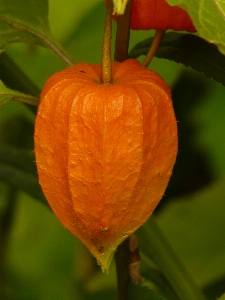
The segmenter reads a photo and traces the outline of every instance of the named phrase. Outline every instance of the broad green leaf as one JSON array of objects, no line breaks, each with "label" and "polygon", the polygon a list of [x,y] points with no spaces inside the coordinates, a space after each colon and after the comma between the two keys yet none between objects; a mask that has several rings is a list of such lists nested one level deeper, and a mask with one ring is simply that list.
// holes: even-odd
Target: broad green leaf
[{"label": "broad green leaf", "polygon": [[43,203],[47,203],[41,191],[40,185],[39,187],[37,176],[33,174],[28,173],[11,165],[7,164],[5,164],[0,161],[0,179],[1,181],[9,184],[16,188],[24,191],[28,194],[32,196],[34,198],[43,202]]},{"label": "broad green leaf", "polygon": [[178,198],[174,201],[167,205],[166,209],[156,216],[160,227],[174,249],[185,264],[190,273],[199,285],[204,286],[224,276],[225,272],[224,266],[225,264],[225,226],[224,219],[225,203],[224,199],[225,189],[225,178],[221,179],[197,192],[183,197]]},{"label": "broad green leaf", "polygon": [[[0,54],[0,77],[5,84],[5,85],[14,90],[20,91],[20,92],[34,96],[40,95],[40,90],[18,65],[17,65],[11,57],[4,52]],[[32,68],[34,67],[33,65]]]},{"label": "broad green leaf", "polygon": [[154,217],[150,217],[144,226],[140,227],[137,232],[138,240],[140,251],[144,253],[148,258],[152,259],[164,276],[168,285],[172,288],[173,291],[179,299],[186,300],[192,299],[193,300],[206,300],[204,296],[199,288],[195,283],[195,281],[192,276],[185,267],[182,261],[181,261],[168,240],[167,236],[165,236],[155,221]]},{"label": "broad green leaf", "polygon": [[[78,281],[77,276],[75,277],[74,272],[78,272],[77,262],[83,260],[79,255],[81,243],[70,234],[60,223],[51,211],[24,193],[19,193],[13,225],[10,234],[10,244],[7,250],[7,282],[6,280],[7,289],[10,293],[10,300],[43,300],[52,299],[63,300],[84,299],[79,296],[80,292],[78,289]],[[86,267],[85,262],[82,265],[83,269]]]},{"label": "broad green leaf", "polygon": [[17,169],[19,169],[23,172],[33,174],[35,175],[35,178],[37,178],[36,173],[36,167],[35,162],[34,153],[32,150],[22,149],[14,147],[8,145],[4,145],[4,143],[1,143],[0,148],[0,161],[5,164],[10,165]]},{"label": "broad green leaf", "polygon": [[170,5],[174,5],[179,6],[186,10],[190,16],[195,26],[200,37],[204,38],[205,40],[218,46],[219,50],[225,55],[225,5],[224,1],[218,0],[200,0],[202,1],[196,0],[166,0]]},{"label": "broad green leaf", "polygon": [[0,0],[0,48],[2,45],[14,42],[26,42],[35,43],[46,47],[51,49],[65,62],[69,65],[73,64],[72,63],[71,59],[64,49],[57,42],[54,38],[49,27],[48,16],[48,1],[46,0],[34,1],[36,0]]},{"label": "broad green leaf", "polygon": [[225,93],[224,86],[219,85],[215,82],[206,82],[209,88],[202,101],[199,101],[195,108],[189,116],[189,121],[195,129],[196,127],[196,132],[193,137],[195,139],[191,142],[195,149],[199,149],[204,153],[207,167],[214,178],[219,178],[225,174],[225,144],[223,141],[224,137],[225,119]]},{"label": "broad green leaf", "polygon": [[48,13],[48,0],[38,0],[40,1],[34,0],[0,0],[0,13],[1,19],[5,19],[9,20],[9,23],[14,27],[18,27],[18,29],[22,29],[23,25],[31,29],[36,32],[44,34],[49,34]]},{"label": "broad green leaf", "polygon": [[224,294],[219,298],[217,299],[219,300],[225,300],[225,294]]},{"label": "broad green leaf", "polygon": [[37,44],[43,46],[44,46],[44,44],[42,40],[33,34],[30,33],[25,31],[20,31],[10,26],[4,21],[0,19],[0,47],[1,47],[6,44],[20,42],[25,42]]},{"label": "broad green leaf", "polygon": [[[160,270],[156,263],[148,256],[142,252],[140,252],[141,260],[141,273],[144,284],[145,285],[154,290],[157,288],[158,293],[163,293],[164,297],[169,298],[170,294],[174,294],[173,288],[168,284],[168,282],[163,274],[162,270]],[[140,242],[140,238],[137,241]],[[140,243],[139,242],[139,247],[140,247]]]},{"label": "broad green leaf", "polygon": [[34,115],[29,111],[25,105],[17,102],[10,101],[9,103],[0,109],[0,181],[5,183],[19,190],[23,190],[34,198],[47,205],[47,203],[39,185],[38,180],[33,149],[33,139]]},{"label": "broad green leaf", "polygon": [[11,42],[23,41],[30,42],[35,42],[43,45],[45,35],[46,36],[50,36],[50,33],[48,21],[48,1],[44,0],[37,1],[19,0],[10,0],[8,1],[4,0],[0,0],[0,45],[2,45]]},{"label": "broad green leaf", "polygon": [[218,8],[218,9],[224,17],[225,15],[225,4],[224,0],[213,0],[213,1]]},{"label": "broad green leaf", "polygon": [[[171,32],[166,34],[155,56],[161,58],[168,59],[192,68],[202,73],[206,76],[215,80],[216,81],[225,85],[225,56],[219,52],[216,46],[207,42],[203,39],[191,34],[187,34]],[[129,56],[135,58],[141,55],[147,54],[150,45],[153,39],[151,38],[137,44],[130,52]]]},{"label": "broad green leaf", "polygon": [[12,101],[17,101],[25,103],[34,105],[38,105],[39,101],[40,100],[32,96],[15,91],[10,89],[5,86],[1,80],[0,81],[0,106],[6,103],[11,100]]},{"label": "broad green leaf", "polygon": [[132,283],[129,285],[128,294],[128,300],[165,300],[167,299],[153,290],[145,286],[140,285],[138,284]]},{"label": "broad green leaf", "polygon": [[47,204],[42,192],[39,184],[34,161],[34,156],[33,151],[25,150],[9,147],[3,147],[1,144],[0,151],[0,180],[20,190],[23,190],[34,198],[35,198]]}]

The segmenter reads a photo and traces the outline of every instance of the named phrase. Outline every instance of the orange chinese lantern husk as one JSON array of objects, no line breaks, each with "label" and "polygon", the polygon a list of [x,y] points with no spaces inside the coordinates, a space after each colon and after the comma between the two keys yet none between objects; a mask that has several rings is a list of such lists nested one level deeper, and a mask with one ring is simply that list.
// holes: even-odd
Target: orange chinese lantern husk
[{"label": "orange chinese lantern husk", "polygon": [[159,75],[143,67],[135,60],[128,60],[122,63],[114,62],[112,66],[113,83],[106,85],[100,83],[101,66],[84,63],[79,63],[50,77],[43,90],[35,124],[35,151],[39,180],[46,198],[54,212],[63,225],[83,242],[101,265],[103,270],[107,270],[114,252],[119,244],[146,221],[150,216],[163,195],[171,175],[177,152],[177,125],[172,104],[170,90],[168,86]]}]

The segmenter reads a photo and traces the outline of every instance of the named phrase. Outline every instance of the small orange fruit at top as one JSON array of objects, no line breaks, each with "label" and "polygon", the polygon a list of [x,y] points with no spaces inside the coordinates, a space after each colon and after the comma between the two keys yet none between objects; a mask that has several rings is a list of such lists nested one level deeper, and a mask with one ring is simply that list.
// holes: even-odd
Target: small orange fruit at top
[{"label": "small orange fruit at top", "polygon": [[[130,28],[136,30],[148,30],[152,29],[159,30],[166,30],[171,29],[176,31],[180,31],[197,32],[193,24],[191,19],[185,10],[177,6],[171,6],[164,0],[133,0],[132,3],[131,21]],[[114,19],[117,19],[117,16],[114,16]],[[108,0],[105,1],[108,3]]]}]

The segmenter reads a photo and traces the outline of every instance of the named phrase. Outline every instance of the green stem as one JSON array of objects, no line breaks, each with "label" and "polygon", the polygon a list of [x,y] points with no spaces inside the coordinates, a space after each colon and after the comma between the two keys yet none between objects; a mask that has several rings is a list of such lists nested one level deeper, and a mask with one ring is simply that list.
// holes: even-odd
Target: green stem
[{"label": "green stem", "polygon": [[180,300],[206,300],[205,296],[201,291],[196,285],[193,279],[184,266],[174,251],[169,243],[166,239],[152,216],[147,222],[144,226],[143,226],[137,231],[140,250],[147,256],[152,258],[153,260],[158,266]]},{"label": "green stem", "polygon": [[112,0],[109,0],[107,8],[107,11],[105,23],[103,41],[102,53],[101,70],[101,81],[103,84],[107,84],[111,83],[112,79],[112,68],[111,63],[112,65],[111,58],[111,47],[112,27],[112,20],[113,4]]},{"label": "green stem", "polygon": [[52,41],[45,39],[46,44],[48,45],[57,56],[69,66],[70,66],[74,65],[74,61],[73,60],[70,56],[66,51],[66,50],[57,44],[52,42]]},{"label": "green stem", "polygon": [[21,102],[22,103],[32,105],[34,106],[38,106],[39,102],[39,99],[28,95],[26,94],[23,96],[13,96],[9,95],[10,100],[13,101]]},{"label": "green stem", "polygon": [[131,16],[132,0],[129,0],[126,7],[124,14],[118,16],[117,25],[116,41],[115,48],[115,55],[114,57],[115,61],[122,62],[127,59],[128,55],[129,44],[130,34],[130,22]]},{"label": "green stem", "polygon": [[152,43],[147,54],[143,63],[141,64],[145,67],[148,67],[153,58],[159,47],[164,36],[165,32],[164,30],[156,30],[154,38]]}]

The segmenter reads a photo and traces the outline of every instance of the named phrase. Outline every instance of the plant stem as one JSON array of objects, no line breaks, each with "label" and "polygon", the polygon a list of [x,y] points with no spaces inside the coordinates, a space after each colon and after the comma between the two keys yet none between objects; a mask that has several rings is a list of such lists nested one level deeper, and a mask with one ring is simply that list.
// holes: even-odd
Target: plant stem
[{"label": "plant stem", "polygon": [[75,65],[73,60],[63,47],[55,42],[55,43],[49,40],[44,37],[44,39],[45,43],[49,46],[56,55],[69,66]]},{"label": "plant stem", "polygon": [[201,291],[196,285],[193,279],[177,256],[169,243],[166,239],[155,221],[153,215],[137,232],[140,248],[143,253],[149,257],[151,257],[158,266],[180,300],[206,300],[205,296]]},{"label": "plant stem", "polygon": [[116,43],[115,46],[115,53],[114,57],[115,61],[122,62],[127,59],[128,55],[129,42],[130,36],[130,22],[131,16],[132,0],[129,0],[126,6],[126,8],[124,14],[118,16],[117,25]]},{"label": "plant stem", "polygon": [[[127,300],[128,290],[128,286],[130,281],[129,258],[129,238],[119,245],[115,254],[116,267],[117,275],[118,297],[119,300]],[[132,0],[129,0],[126,8],[124,14],[118,17],[117,27],[116,40],[115,49],[115,53],[114,57],[115,61],[122,62],[126,60],[128,55],[129,42],[130,34],[130,24],[131,10]]]},{"label": "plant stem", "polygon": [[[18,95],[12,96],[10,100],[13,101],[22,102],[20,103],[28,104],[34,106],[38,106],[39,102],[39,99],[32,96],[26,95],[26,93],[23,97],[22,95],[20,96],[16,96]],[[35,110],[36,112],[36,109]]]},{"label": "plant stem", "polygon": [[155,35],[153,41],[145,58],[142,64],[144,67],[148,67],[154,56],[157,51],[164,36],[165,32],[164,30],[156,30]]},{"label": "plant stem", "polygon": [[107,9],[105,24],[103,40],[102,54],[101,69],[101,81],[103,84],[107,84],[111,83],[112,79],[112,70],[111,63],[112,65],[111,58],[111,46],[112,26],[112,20],[113,4],[112,0],[109,0],[108,4]]},{"label": "plant stem", "polygon": [[131,280],[136,283],[141,284],[142,282],[141,271],[140,266],[141,264],[139,252],[137,239],[136,235],[132,234],[131,234],[128,239],[129,247],[129,272]]},{"label": "plant stem", "polygon": [[119,245],[115,254],[116,267],[117,277],[118,300],[127,300],[128,287],[129,281],[130,283],[129,269],[128,264],[129,250],[128,239],[126,239],[123,243]]}]

